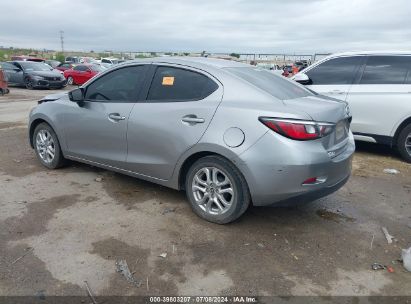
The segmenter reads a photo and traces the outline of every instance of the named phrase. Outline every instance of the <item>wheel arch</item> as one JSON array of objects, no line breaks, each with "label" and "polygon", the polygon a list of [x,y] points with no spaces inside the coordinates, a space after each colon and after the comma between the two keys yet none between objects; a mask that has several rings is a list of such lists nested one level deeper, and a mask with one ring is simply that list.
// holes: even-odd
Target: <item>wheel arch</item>
[{"label": "wheel arch", "polygon": [[54,131],[56,134],[60,142],[60,140],[59,136],[54,126],[47,118],[43,117],[37,117],[31,121],[29,128],[29,142],[31,147],[34,148],[33,137],[35,129],[39,124],[44,123],[48,124]]},{"label": "wheel arch", "polygon": [[230,150],[217,145],[210,146],[209,144],[203,146],[203,144],[200,144],[194,148],[195,150],[190,149],[183,157],[181,157],[176,168],[176,180],[176,188],[180,190],[184,190],[185,186],[185,181],[187,173],[192,164],[201,158],[214,155],[223,158],[233,164],[243,176],[248,186],[249,187],[245,172],[243,172],[242,168],[238,164],[240,161],[239,157],[234,152]]},{"label": "wheel arch", "polygon": [[394,135],[392,145],[395,146],[397,145],[397,141],[400,133],[407,125],[411,124],[411,117],[409,117],[405,119],[397,128]]}]

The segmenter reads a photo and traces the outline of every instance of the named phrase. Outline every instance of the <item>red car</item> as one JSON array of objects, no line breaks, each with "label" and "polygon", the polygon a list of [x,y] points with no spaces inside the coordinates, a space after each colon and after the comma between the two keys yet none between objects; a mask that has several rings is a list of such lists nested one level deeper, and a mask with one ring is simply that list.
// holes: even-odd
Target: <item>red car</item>
[{"label": "red car", "polygon": [[75,64],[71,63],[60,63],[59,65],[54,68],[62,72],[64,72],[64,71],[72,68],[75,67]]},{"label": "red car", "polygon": [[99,73],[103,71],[103,68],[97,65],[91,64],[79,64],[70,69],[64,71],[64,76],[67,80],[67,84],[74,85],[72,84],[80,85],[86,82],[93,77]]}]

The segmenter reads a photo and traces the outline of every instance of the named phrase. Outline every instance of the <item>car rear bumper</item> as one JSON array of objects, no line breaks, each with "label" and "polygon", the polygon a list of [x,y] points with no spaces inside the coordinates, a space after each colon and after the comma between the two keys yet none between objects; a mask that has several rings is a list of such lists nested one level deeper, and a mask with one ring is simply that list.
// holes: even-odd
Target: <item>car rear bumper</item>
[{"label": "car rear bumper", "polygon": [[[280,137],[272,132],[267,132],[257,143],[244,153],[240,155],[239,167],[246,178],[254,205],[270,205],[284,201],[307,202],[324,196],[334,192],[344,185],[350,176],[352,157],[355,150],[355,145],[353,137],[350,131],[346,146],[340,154],[332,158],[327,153],[320,141],[295,141]],[[325,179],[322,183],[303,185],[304,181],[313,177]]]}]

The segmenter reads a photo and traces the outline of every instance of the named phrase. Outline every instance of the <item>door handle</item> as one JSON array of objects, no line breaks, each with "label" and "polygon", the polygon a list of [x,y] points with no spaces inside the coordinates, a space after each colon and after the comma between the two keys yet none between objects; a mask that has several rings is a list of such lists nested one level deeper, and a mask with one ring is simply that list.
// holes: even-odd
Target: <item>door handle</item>
[{"label": "door handle", "polygon": [[190,114],[192,115],[187,115],[182,118],[182,122],[185,122],[191,124],[203,123],[206,121],[202,118],[199,118],[195,115],[194,115]]},{"label": "door handle", "polygon": [[333,90],[330,92],[328,93],[339,94],[344,94],[344,91],[338,90]]},{"label": "door handle", "polygon": [[108,116],[108,118],[110,121],[117,122],[121,120],[125,120],[127,118],[124,116],[122,116],[118,113],[110,113]]}]

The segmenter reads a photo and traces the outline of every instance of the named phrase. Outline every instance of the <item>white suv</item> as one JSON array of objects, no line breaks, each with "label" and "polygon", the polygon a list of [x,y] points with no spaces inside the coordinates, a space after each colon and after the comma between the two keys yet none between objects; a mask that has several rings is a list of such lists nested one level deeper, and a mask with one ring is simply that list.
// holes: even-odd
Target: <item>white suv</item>
[{"label": "white suv", "polygon": [[351,127],[356,139],[366,141],[396,146],[402,156],[406,161],[411,162],[411,52],[352,52],[331,55],[315,63],[293,77],[293,79],[320,94],[347,101],[350,107],[353,118]]}]

